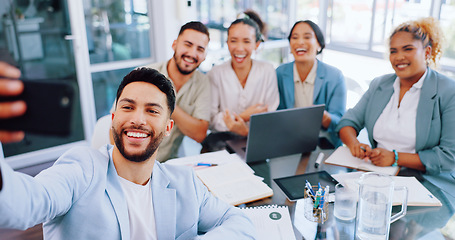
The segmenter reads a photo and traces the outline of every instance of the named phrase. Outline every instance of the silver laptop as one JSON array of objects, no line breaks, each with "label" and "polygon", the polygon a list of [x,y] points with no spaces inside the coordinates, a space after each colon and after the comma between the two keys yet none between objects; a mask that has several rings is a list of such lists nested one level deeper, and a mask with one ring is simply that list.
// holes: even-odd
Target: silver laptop
[{"label": "silver laptop", "polygon": [[[252,115],[250,121],[250,127],[248,137],[246,141],[246,149],[243,141],[229,141],[228,146],[232,148],[235,152],[246,159],[246,162],[255,162],[277,157],[299,153],[308,152],[315,150],[318,143],[321,125],[325,104],[301,108],[294,108]],[[244,156],[242,156],[244,150],[246,150]]]}]

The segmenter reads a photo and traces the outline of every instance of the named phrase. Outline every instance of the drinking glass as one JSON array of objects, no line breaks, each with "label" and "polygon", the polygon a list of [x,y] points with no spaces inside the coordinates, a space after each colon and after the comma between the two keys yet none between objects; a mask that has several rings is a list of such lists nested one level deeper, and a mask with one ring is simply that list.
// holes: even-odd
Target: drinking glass
[{"label": "drinking glass", "polygon": [[356,215],[358,192],[353,189],[346,187],[339,183],[335,187],[335,193],[334,212],[334,216],[339,219],[345,221],[351,221],[355,219]]}]

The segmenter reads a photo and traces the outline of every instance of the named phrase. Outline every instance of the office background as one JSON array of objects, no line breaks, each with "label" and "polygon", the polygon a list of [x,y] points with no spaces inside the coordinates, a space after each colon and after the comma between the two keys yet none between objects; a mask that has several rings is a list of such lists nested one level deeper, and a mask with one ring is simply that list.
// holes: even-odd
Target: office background
[{"label": "office background", "polygon": [[446,39],[446,50],[441,62],[441,71],[450,76],[455,76],[455,31],[454,0],[169,0],[85,0],[81,1],[59,0],[6,0],[0,2],[0,13],[2,23],[0,27],[0,59],[19,66],[25,79],[57,79],[71,83],[77,92],[76,103],[72,116],[72,131],[68,137],[56,137],[28,134],[23,142],[3,145],[4,156],[13,168],[18,169],[53,161],[69,148],[78,145],[89,145],[96,120],[108,113],[113,103],[117,87],[123,76],[135,67],[169,59],[173,53],[171,46],[181,25],[190,20],[200,20],[209,27],[211,36],[207,57],[200,67],[200,71],[209,71],[213,65],[218,64],[229,58],[226,43],[226,29],[239,13],[247,9],[256,10],[268,25],[266,40],[255,54],[255,58],[271,62],[275,67],[292,59],[286,38],[293,23],[298,20],[309,19],[317,23],[325,33],[327,45],[320,59],[340,69],[346,77],[348,90],[348,108],[354,106],[374,77],[393,71],[386,57],[386,39],[393,27],[404,21],[421,17],[432,16],[440,20]]}]

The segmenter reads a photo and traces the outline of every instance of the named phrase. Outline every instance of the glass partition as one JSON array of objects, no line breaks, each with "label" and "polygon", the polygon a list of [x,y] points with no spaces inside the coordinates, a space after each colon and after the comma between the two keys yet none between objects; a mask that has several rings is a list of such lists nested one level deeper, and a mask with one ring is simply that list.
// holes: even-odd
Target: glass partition
[{"label": "glass partition", "polygon": [[117,87],[123,77],[134,68],[152,62],[153,51],[151,45],[150,33],[151,29],[151,24],[149,14],[149,1],[145,0],[85,0],[83,4],[85,19],[88,46],[91,68],[93,89],[94,93],[96,113],[97,118],[108,114],[114,100]]},{"label": "glass partition", "polygon": [[92,73],[93,89],[96,94],[95,97],[95,107],[97,111],[96,118],[98,119],[103,116],[109,114],[115,100],[118,86],[123,78],[127,74],[135,68],[126,68],[124,69],[119,69],[115,70]]},{"label": "glass partition", "polygon": [[74,102],[71,123],[71,132],[68,136],[62,137],[27,133],[23,141],[17,143],[3,144],[4,156],[8,157],[78,141],[85,139],[80,100],[79,88],[75,65],[72,41],[70,41],[71,31],[69,20],[68,7],[65,0],[43,1],[28,1],[14,0],[14,1],[0,1],[0,13],[3,17],[0,32],[0,59],[18,67],[22,73],[22,77],[31,80],[56,80],[69,83],[74,87]]},{"label": "glass partition", "polygon": [[122,1],[108,0],[84,1],[84,9],[88,44],[91,64],[150,57],[151,56],[150,41],[149,37],[150,25],[146,0],[128,0]]}]

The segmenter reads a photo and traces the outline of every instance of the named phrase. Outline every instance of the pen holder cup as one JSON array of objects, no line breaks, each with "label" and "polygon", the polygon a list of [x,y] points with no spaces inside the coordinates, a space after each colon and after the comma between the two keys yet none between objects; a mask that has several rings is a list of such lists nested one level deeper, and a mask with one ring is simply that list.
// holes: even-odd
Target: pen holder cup
[{"label": "pen holder cup", "polygon": [[305,190],[304,197],[304,214],[306,218],[310,221],[314,222],[323,223],[327,221],[329,212],[328,211],[328,199],[329,193],[324,189],[326,188],[322,187],[321,188],[324,193],[319,196],[316,194],[318,190],[318,186],[313,186],[313,192],[314,192],[316,196],[309,194]]}]

